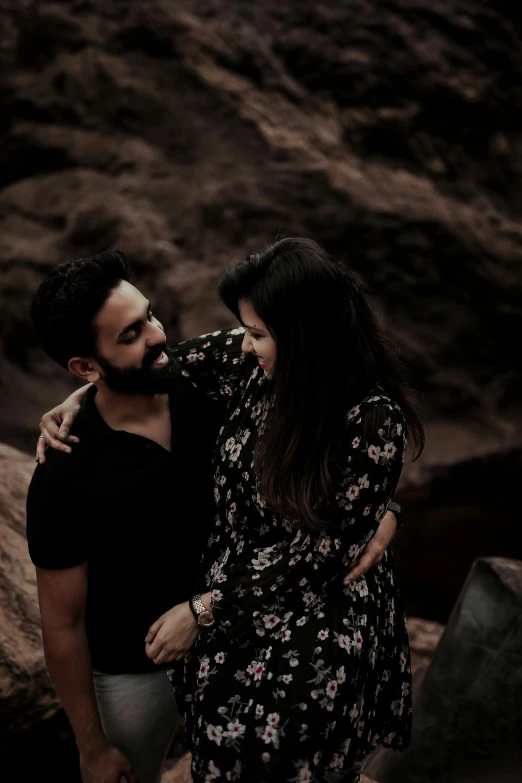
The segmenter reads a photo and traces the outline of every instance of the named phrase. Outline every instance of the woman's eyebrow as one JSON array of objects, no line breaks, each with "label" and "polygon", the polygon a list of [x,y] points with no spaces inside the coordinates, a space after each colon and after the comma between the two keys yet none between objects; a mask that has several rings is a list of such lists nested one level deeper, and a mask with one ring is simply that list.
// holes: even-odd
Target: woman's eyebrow
[{"label": "woman's eyebrow", "polygon": [[255,324],[251,326],[243,322],[244,327],[245,327],[251,330],[261,331],[263,332],[266,330],[260,329],[262,328],[256,326]]}]

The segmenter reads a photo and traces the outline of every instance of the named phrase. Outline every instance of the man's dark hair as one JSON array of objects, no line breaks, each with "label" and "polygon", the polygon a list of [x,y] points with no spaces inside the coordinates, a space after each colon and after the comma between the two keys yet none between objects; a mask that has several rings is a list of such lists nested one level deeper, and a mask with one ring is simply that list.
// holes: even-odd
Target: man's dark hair
[{"label": "man's dark hair", "polygon": [[125,253],[115,250],[63,263],[54,267],[38,289],[31,304],[30,313],[34,328],[47,354],[61,366],[67,369],[69,360],[75,356],[96,356],[96,329],[93,322],[96,315],[104,305],[113,290],[123,281],[131,281],[131,267]]}]

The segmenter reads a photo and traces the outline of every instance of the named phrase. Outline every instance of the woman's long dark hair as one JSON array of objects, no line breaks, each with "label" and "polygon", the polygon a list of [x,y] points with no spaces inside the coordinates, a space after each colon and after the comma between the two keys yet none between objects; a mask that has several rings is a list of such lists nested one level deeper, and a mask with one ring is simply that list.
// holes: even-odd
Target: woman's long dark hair
[{"label": "woman's long dark hair", "polygon": [[325,526],[319,510],[331,502],[337,450],[349,409],[379,385],[400,405],[406,419],[408,435],[414,445],[414,458],[418,457],[424,447],[424,432],[405,382],[405,372],[395,352],[390,349],[373,309],[368,292],[358,275],[342,263],[335,261],[314,241],[306,238],[284,238],[226,271],[219,282],[218,292],[225,305],[240,319],[238,301],[246,298],[269,330],[276,343],[277,354],[269,385],[270,414],[256,451],[255,466],[261,489],[270,508],[290,518],[297,518],[315,529]]}]

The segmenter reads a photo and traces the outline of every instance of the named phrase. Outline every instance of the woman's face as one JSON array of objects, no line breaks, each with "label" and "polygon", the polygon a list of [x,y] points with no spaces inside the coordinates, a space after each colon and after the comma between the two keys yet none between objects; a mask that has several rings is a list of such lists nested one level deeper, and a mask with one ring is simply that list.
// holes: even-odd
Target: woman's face
[{"label": "woman's face", "polygon": [[242,324],[245,328],[245,336],[242,345],[242,350],[253,354],[258,359],[259,365],[264,372],[265,376],[270,377],[276,358],[276,344],[267,327],[255,312],[250,303],[247,299],[241,299],[238,304]]}]

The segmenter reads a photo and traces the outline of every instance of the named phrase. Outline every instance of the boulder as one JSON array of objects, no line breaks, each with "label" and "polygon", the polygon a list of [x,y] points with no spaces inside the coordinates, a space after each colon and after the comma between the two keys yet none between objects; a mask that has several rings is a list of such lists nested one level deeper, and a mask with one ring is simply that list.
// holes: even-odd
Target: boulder
[{"label": "boulder", "polygon": [[500,558],[485,558],[475,561],[415,699],[412,743],[403,754],[385,753],[374,759],[367,769],[382,783],[425,783],[456,783],[481,780],[490,783],[516,783],[522,779],[522,746],[520,740],[522,711],[522,561]]},{"label": "boulder", "polygon": [[0,735],[2,742],[7,741],[10,735],[19,734],[35,724],[55,714],[58,709],[58,702],[48,675],[43,653],[36,585],[35,572],[29,557],[25,535],[25,497],[34,466],[34,459],[4,444],[0,444],[0,699]]}]

